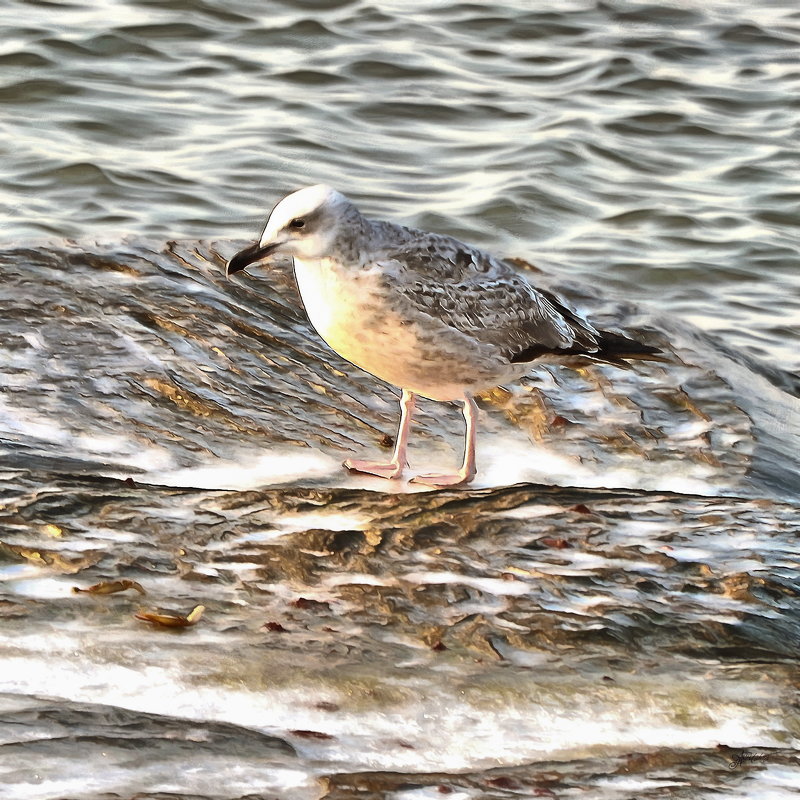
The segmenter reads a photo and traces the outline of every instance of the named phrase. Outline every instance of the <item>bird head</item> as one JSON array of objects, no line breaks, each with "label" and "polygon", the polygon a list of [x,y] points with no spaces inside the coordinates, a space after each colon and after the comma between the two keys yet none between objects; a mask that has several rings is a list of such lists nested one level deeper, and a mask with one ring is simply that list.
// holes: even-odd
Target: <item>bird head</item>
[{"label": "bird head", "polygon": [[326,185],[313,185],[299,190],[283,198],[272,210],[259,241],[235,254],[227,264],[227,276],[240,271],[249,265],[271,256],[280,255],[306,260],[322,258],[329,254],[332,246],[337,237],[340,225],[345,216],[344,211],[353,207],[341,193]]}]

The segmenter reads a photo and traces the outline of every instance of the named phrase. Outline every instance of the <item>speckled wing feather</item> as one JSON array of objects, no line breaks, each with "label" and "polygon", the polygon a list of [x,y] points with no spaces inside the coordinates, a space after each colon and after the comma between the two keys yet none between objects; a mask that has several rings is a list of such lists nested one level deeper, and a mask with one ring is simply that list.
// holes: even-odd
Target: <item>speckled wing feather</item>
[{"label": "speckled wing feather", "polygon": [[598,348],[596,331],[570,311],[534,288],[507,264],[477,249],[464,245],[450,237],[427,234],[402,244],[394,250],[381,253],[376,262],[404,311],[427,315],[481,343],[497,347],[500,356],[513,362],[532,360],[547,353],[595,352]]}]

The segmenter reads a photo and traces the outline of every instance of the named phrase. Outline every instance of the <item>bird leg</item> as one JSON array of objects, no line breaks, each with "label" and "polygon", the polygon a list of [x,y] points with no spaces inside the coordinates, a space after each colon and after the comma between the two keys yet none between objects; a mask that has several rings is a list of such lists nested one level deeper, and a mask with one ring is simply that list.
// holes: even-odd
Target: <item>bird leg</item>
[{"label": "bird leg", "polygon": [[404,389],[400,400],[401,416],[394,451],[391,459],[388,463],[349,459],[344,462],[345,468],[354,472],[369,474],[389,479],[399,478],[408,463],[406,455],[412,417],[416,403],[416,398],[414,394]]},{"label": "bird leg", "polygon": [[477,420],[477,406],[474,399],[469,395],[465,395],[463,402],[463,412],[466,424],[465,448],[462,466],[456,474],[429,474],[419,475],[412,478],[412,482],[419,483],[435,487],[456,486],[468,483],[476,476],[476,464],[475,451]]}]

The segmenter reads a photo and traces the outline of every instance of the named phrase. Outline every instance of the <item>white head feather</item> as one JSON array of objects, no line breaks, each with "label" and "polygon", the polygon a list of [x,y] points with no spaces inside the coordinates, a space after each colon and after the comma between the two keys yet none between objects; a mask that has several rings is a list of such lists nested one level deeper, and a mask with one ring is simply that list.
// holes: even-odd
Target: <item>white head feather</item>
[{"label": "white head feather", "polygon": [[343,207],[351,207],[349,201],[339,192],[327,185],[320,184],[301,189],[283,198],[272,210],[259,243],[261,247],[276,246],[274,251],[304,259],[319,258],[325,256],[338,232]]}]

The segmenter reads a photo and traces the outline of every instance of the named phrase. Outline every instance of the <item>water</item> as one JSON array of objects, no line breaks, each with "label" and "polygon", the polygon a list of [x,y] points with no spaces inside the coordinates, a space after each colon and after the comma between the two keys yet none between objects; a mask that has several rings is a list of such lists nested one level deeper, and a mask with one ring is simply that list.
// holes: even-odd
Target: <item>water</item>
[{"label": "water", "polygon": [[665,5],[560,1],[539,12],[522,2],[501,5],[337,2],[304,3],[140,2],[11,2],[5,12],[1,48],[4,158],[0,175],[4,241],[27,242],[33,237],[155,236],[165,238],[252,237],[276,198],[298,186],[321,181],[335,185],[373,213],[466,237],[495,250],[545,263],[625,297],[649,301],[724,335],[728,342],[797,372],[800,283],[798,264],[798,50],[800,18],[792,3],[672,3]]},{"label": "water", "polygon": [[[797,693],[800,382],[799,161],[800,15],[790,3],[559,3],[451,4],[335,2],[9,2],[0,21],[0,215],[0,648],[0,770],[7,798],[209,797],[438,797],[791,797],[799,786]],[[391,394],[329,353],[304,321],[286,264],[226,282],[222,266],[283,193],[318,180],[334,184],[370,214],[453,234],[542,268],[535,275],[599,322],[638,331],[670,354],[670,363],[574,369],[552,366],[482,398],[478,481],[469,492],[419,493],[342,473],[342,458],[379,449],[397,421]],[[461,431],[457,413],[425,404],[411,446],[414,469],[453,465]],[[208,609],[196,627],[156,631],[132,617],[138,607],[189,610],[200,602]],[[148,592],[91,596],[71,590],[124,577]]]}]

